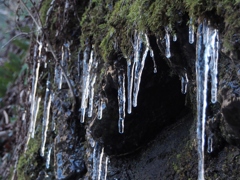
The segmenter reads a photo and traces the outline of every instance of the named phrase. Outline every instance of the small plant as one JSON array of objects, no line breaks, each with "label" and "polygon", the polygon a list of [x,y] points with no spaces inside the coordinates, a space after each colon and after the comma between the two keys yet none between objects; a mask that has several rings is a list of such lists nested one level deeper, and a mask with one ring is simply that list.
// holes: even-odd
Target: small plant
[{"label": "small plant", "polygon": [[8,61],[7,61],[1,66],[0,67],[0,98],[4,96],[7,90],[12,83],[16,80],[18,76],[24,73],[28,68],[27,64],[24,63],[24,58],[28,49],[29,44],[27,40],[22,41],[18,40],[14,40],[12,43],[18,47],[16,48],[19,48],[21,52],[17,55],[13,53],[10,52],[8,55]]}]

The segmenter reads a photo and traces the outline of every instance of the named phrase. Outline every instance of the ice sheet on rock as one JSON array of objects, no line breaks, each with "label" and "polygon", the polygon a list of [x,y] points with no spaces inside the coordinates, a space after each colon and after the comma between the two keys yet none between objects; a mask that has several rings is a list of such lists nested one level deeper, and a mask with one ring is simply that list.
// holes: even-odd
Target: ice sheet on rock
[{"label": "ice sheet on rock", "polygon": [[119,112],[119,116],[118,125],[119,133],[124,133],[124,127],[125,111],[126,98],[125,91],[125,75],[123,71],[124,70],[119,70],[118,73],[118,98]]},{"label": "ice sheet on rock", "polygon": [[48,128],[49,120],[50,111],[51,103],[51,84],[49,80],[48,80],[46,84],[46,90],[44,104],[43,118],[42,135],[42,141],[40,151],[40,155],[43,157],[44,156],[45,148],[46,141]]},{"label": "ice sheet on rock", "polygon": [[187,86],[189,81],[187,75],[187,73],[185,73],[184,76],[181,77],[181,90],[182,94],[186,94],[187,90]]},{"label": "ice sheet on rock", "polygon": [[192,44],[194,43],[194,26],[192,20],[192,18],[190,18],[189,25],[189,43]]},{"label": "ice sheet on rock", "polygon": [[[80,122],[82,123],[84,122],[86,110],[88,102],[89,93],[90,77],[90,73],[92,66],[94,53],[92,49],[91,54],[90,52],[90,48],[88,47],[87,46],[84,52],[83,67],[82,84],[82,94],[81,105],[80,112],[81,110],[81,115]],[[90,55],[90,59],[89,57],[89,53]]]},{"label": "ice sheet on rock", "polygon": [[171,57],[170,44],[170,38],[169,29],[167,26],[165,29],[165,34],[166,32],[165,36],[165,40],[166,46],[165,55],[168,59],[169,58]]}]

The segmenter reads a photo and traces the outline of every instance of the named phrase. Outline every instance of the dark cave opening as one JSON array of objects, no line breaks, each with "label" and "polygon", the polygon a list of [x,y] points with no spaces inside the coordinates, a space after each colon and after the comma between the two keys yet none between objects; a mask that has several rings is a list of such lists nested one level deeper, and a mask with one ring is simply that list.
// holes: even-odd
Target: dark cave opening
[{"label": "dark cave opening", "polygon": [[[107,107],[103,112],[103,120],[96,120],[92,128],[93,137],[103,143],[105,148],[105,152],[110,155],[114,155],[127,154],[135,151],[140,148],[153,139],[166,127],[177,121],[181,116],[190,112],[190,111],[185,105],[185,95],[181,93],[181,83],[180,79],[166,63],[167,60],[162,56],[155,41],[155,43],[150,42],[153,48],[158,73],[154,73],[153,61],[149,54],[148,54],[143,71],[141,81],[138,97],[138,103],[137,107],[133,107],[131,114],[126,113],[124,132],[123,134],[118,134],[118,104],[116,84],[116,80],[109,75],[106,88],[106,94],[108,101]],[[126,67],[126,61],[122,61],[125,67]],[[127,76],[125,84],[127,86]],[[126,110],[127,108],[127,102],[126,104]],[[127,88],[126,93],[127,95]]]}]

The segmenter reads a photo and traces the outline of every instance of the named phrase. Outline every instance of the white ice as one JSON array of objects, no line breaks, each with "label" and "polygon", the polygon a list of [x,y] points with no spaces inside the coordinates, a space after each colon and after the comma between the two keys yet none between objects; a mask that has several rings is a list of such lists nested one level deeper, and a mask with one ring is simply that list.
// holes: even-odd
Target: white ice
[{"label": "white ice", "polygon": [[125,111],[126,98],[125,91],[125,75],[121,69],[119,72],[118,70],[118,96],[119,112],[119,118],[118,125],[119,133],[124,133],[124,127]]},{"label": "white ice", "polygon": [[[82,84],[82,94],[81,107],[80,109],[81,113],[81,117],[80,122],[83,123],[85,118],[85,114],[88,102],[89,91],[90,77],[90,72],[92,67],[94,52],[93,54],[93,50],[91,51],[90,58],[89,57],[89,51],[90,51],[89,47],[87,47],[84,52],[83,67]],[[88,58],[89,58],[89,62],[87,63]]]},{"label": "white ice", "polygon": [[192,18],[190,18],[189,25],[189,43],[192,44],[194,43],[194,26],[192,20]]},{"label": "white ice", "polygon": [[189,81],[187,75],[187,73],[185,73],[184,76],[181,77],[181,90],[182,94],[186,94],[187,90],[187,86]]},{"label": "white ice", "polygon": [[43,120],[42,135],[42,142],[40,150],[40,155],[43,157],[44,156],[45,148],[46,141],[48,128],[49,120],[50,111],[51,103],[51,93],[50,88],[51,84],[49,80],[48,82],[47,80],[46,87],[47,85],[46,90],[44,104]]},{"label": "white ice", "polygon": [[166,46],[165,55],[168,59],[169,58],[171,57],[170,46],[170,38],[169,29],[167,26],[165,29],[165,34],[166,32],[165,36],[165,40]]},{"label": "white ice", "polygon": [[205,133],[206,111],[207,106],[208,76],[209,70],[211,67],[212,95],[212,102],[216,102],[217,90],[217,80],[216,78],[217,74],[218,48],[218,37],[217,30],[210,27],[209,22],[204,21],[204,22],[200,24],[198,28],[197,39],[197,45],[196,49],[197,53],[196,64],[196,71],[197,93],[197,128],[198,150],[199,157],[198,172],[198,180],[204,180],[204,163]]}]

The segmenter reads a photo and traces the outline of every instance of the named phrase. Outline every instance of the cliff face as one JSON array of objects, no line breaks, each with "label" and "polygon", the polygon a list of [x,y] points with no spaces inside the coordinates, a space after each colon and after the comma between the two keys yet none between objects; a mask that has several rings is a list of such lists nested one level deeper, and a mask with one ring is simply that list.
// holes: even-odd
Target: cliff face
[{"label": "cliff face", "polygon": [[[21,96],[21,104],[24,108],[24,119],[20,116],[16,138],[17,146],[12,178],[19,179],[195,179],[200,176],[201,165],[205,164],[204,172],[205,179],[236,179],[239,175],[239,112],[239,37],[238,32],[239,26],[233,17],[239,18],[239,2],[191,1],[176,2],[134,1],[95,1],[85,2],[55,1],[43,0],[39,10],[41,22],[38,18],[36,24],[41,27],[39,33],[33,38],[29,53],[29,67],[32,72],[28,85]],[[211,87],[213,83],[212,72],[213,66],[204,61],[210,68],[210,72],[202,73],[207,68],[198,61],[204,60],[208,48],[207,43],[201,43],[201,38],[207,37],[211,40],[212,34],[207,35],[207,31],[200,31],[201,26],[218,34],[212,41],[220,44],[211,48],[217,51],[218,86],[216,102],[211,102]],[[207,104],[205,113],[201,114],[205,102]],[[211,52],[208,59],[214,60]],[[200,100],[202,96],[206,97],[206,101]]]}]

